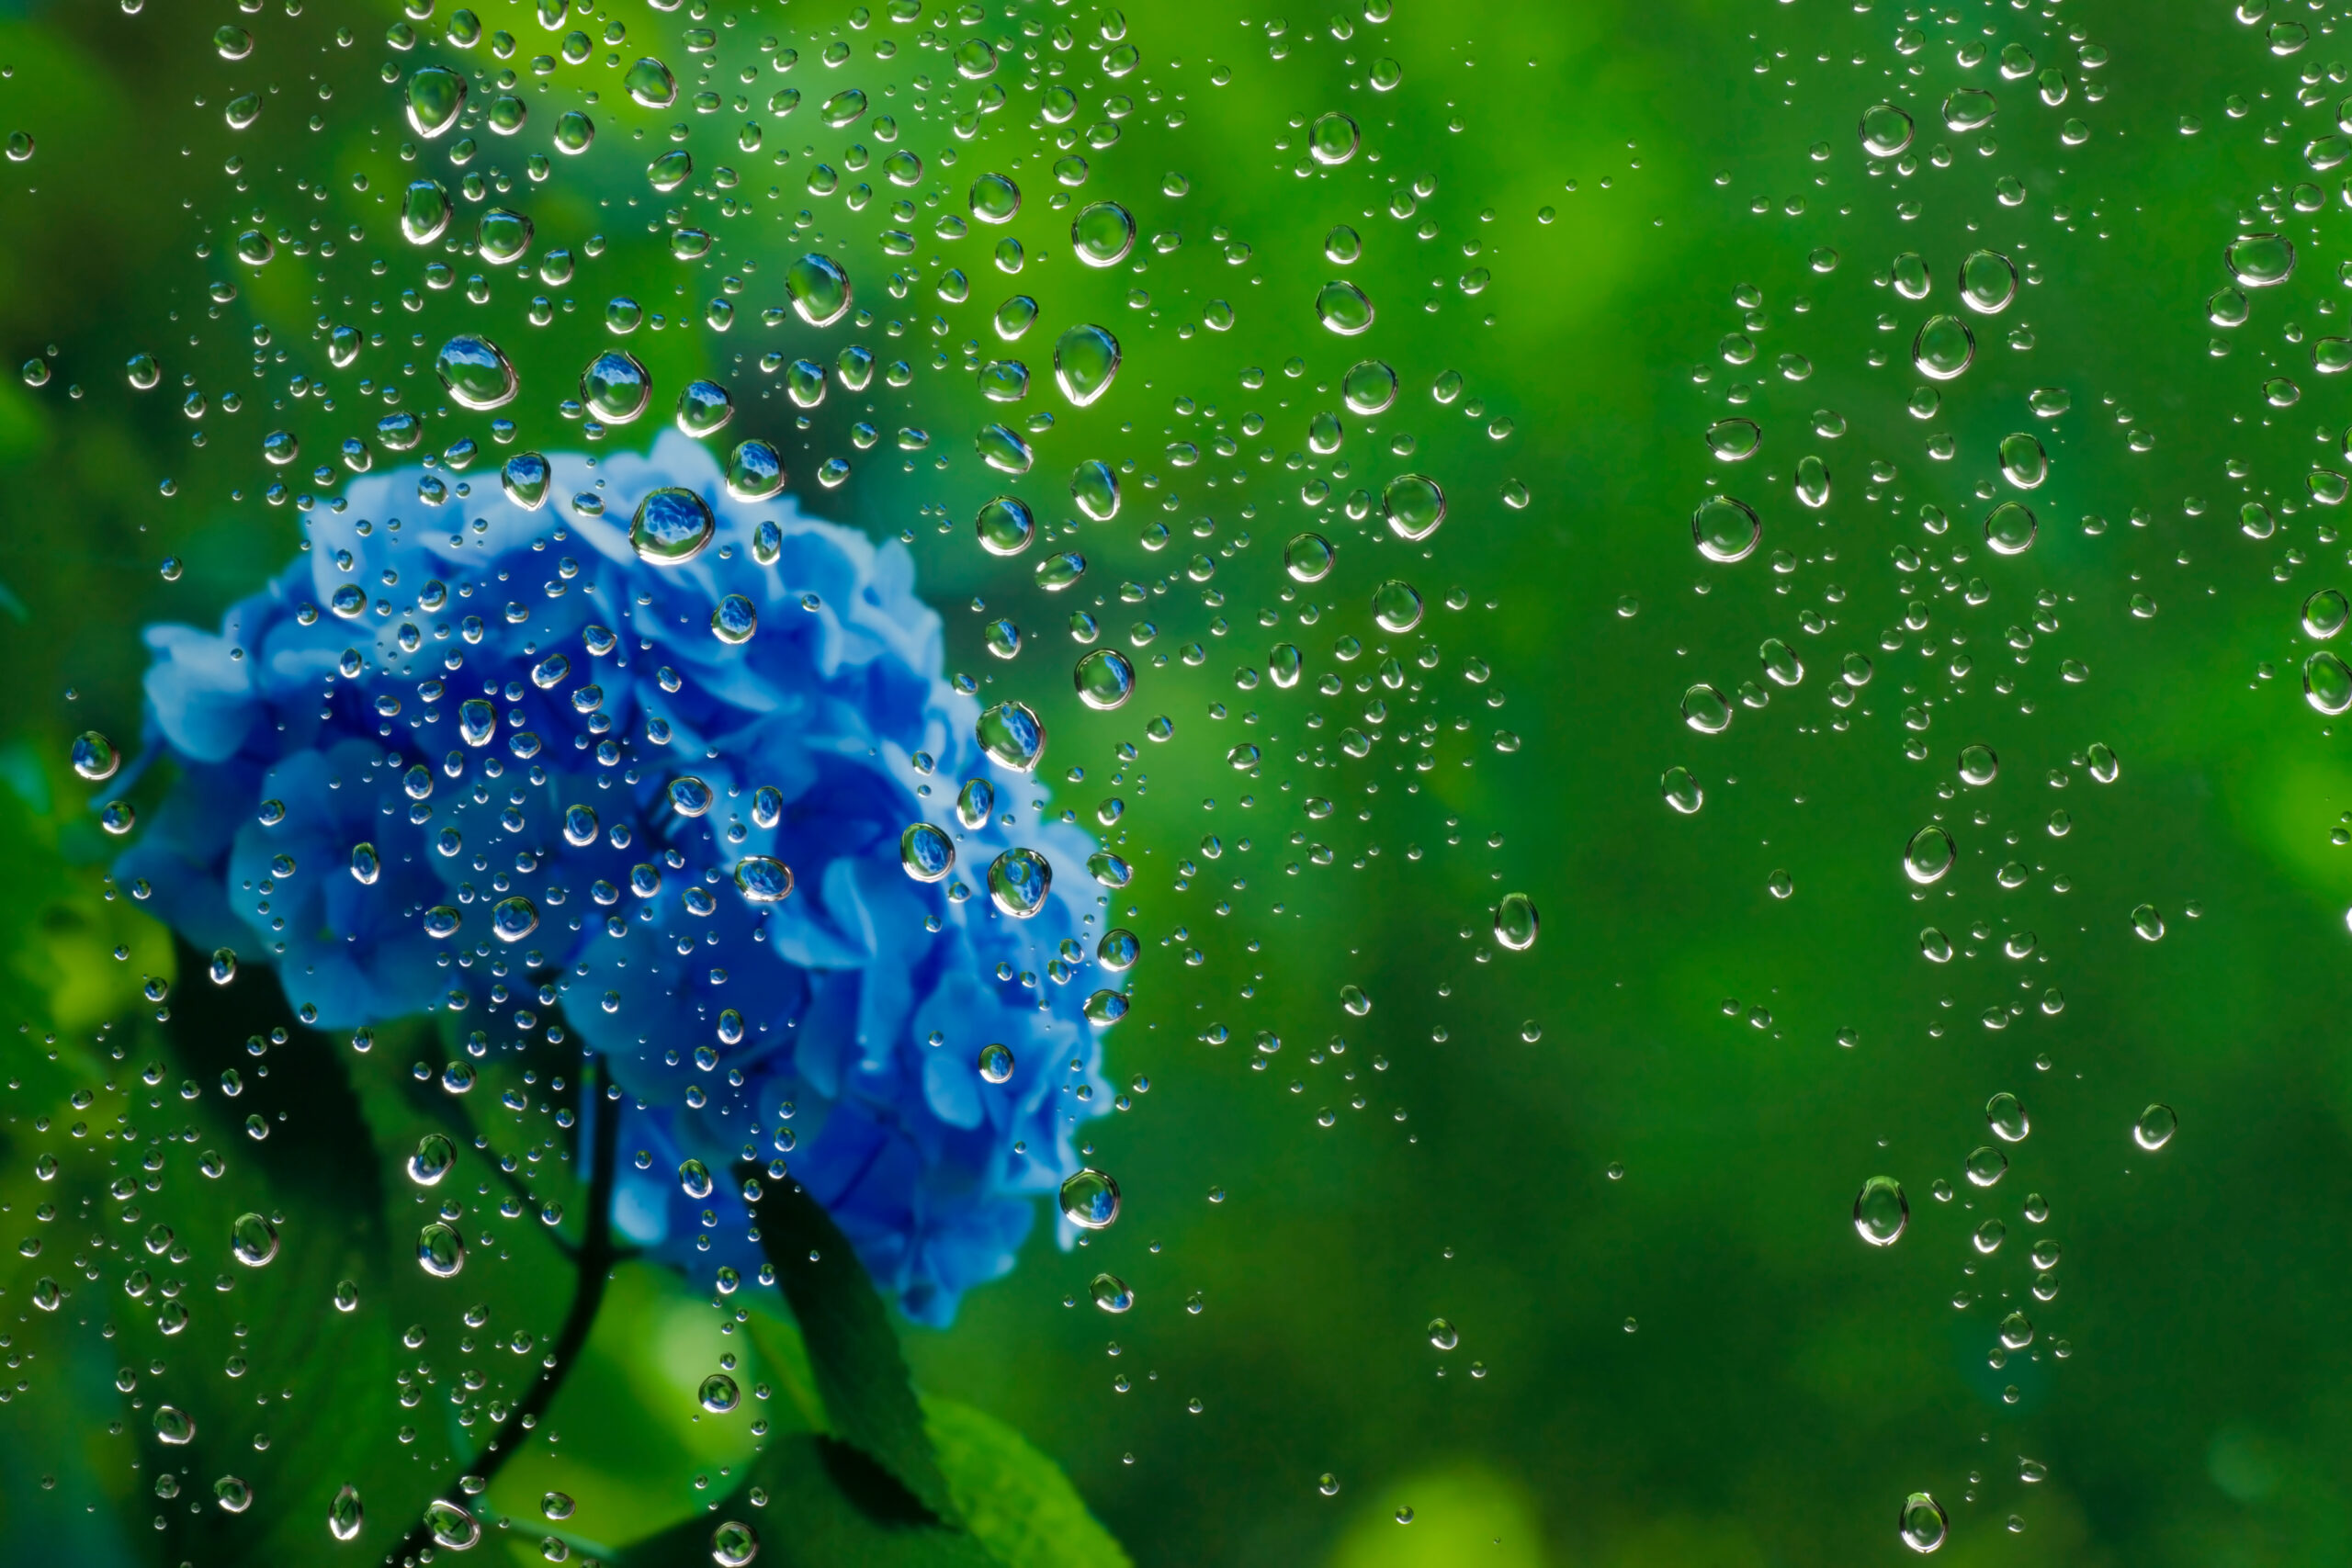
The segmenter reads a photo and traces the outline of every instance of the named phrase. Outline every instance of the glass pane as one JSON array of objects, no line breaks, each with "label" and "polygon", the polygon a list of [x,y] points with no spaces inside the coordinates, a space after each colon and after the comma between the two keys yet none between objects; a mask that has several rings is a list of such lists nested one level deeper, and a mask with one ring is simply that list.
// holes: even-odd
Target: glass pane
[{"label": "glass pane", "polygon": [[1063,0],[113,2],[23,6],[0,27],[0,784],[7,1096],[0,1130],[0,1531],[24,1561],[720,1563],[1525,1565],[2324,1559],[2345,1506],[2330,1343],[2346,1108],[2335,1026],[2352,886],[2343,373],[2349,98],[2335,12],[2282,6],[1348,4],[1307,9]]}]

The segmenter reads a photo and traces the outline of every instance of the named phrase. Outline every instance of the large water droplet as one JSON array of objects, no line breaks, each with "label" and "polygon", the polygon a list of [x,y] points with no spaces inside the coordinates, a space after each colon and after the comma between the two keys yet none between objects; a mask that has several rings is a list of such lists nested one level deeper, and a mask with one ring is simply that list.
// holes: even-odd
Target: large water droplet
[{"label": "large water droplet", "polygon": [[100,732],[90,730],[77,736],[71,746],[71,765],[77,775],[89,782],[102,782],[113,776],[119,765],[119,755],[108,739]]},{"label": "large water droplet", "polygon": [[1973,361],[1975,346],[1973,332],[1962,319],[1945,313],[1930,317],[1916,333],[1913,350],[1915,364],[1920,373],[1935,380],[1951,379],[1965,371]]},{"label": "large water droplet", "polygon": [[467,95],[466,80],[455,72],[442,66],[426,66],[413,73],[408,85],[407,114],[410,122],[418,134],[428,139],[436,138],[454,124],[463,107]]},{"label": "large water droplet", "polygon": [[969,207],[974,217],[980,221],[991,224],[1001,224],[1010,221],[1020,212],[1022,198],[1018,186],[1010,176],[989,172],[978,177],[970,187]]},{"label": "large water droplet", "polygon": [[1132,694],[1136,681],[1133,666],[1125,655],[1114,649],[1096,649],[1080,658],[1073,671],[1076,689],[1080,700],[1091,708],[1104,712],[1123,705]]},{"label": "large water droplet", "polygon": [[420,1186],[428,1187],[437,1184],[453,1168],[456,1156],[455,1145],[447,1135],[437,1133],[424,1134],[407,1163],[407,1172],[412,1181]]},{"label": "large water droplet", "polygon": [[356,1538],[364,1526],[364,1510],[359,1495],[352,1484],[343,1484],[331,1501],[328,1515],[328,1525],[332,1537],[338,1541],[348,1541]]},{"label": "large water droplet", "polygon": [[916,822],[902,831],[899,849],[900,863],[907,874],[916,881],[928,884],[941,881],[953,870],[956,857],[954,842],[943,829],[928,822]]},{"label": "large water droplet", "polygon": [[1383,491],[1382,504],[1391,532],[1401,538],[1416,542],[1426,538],[1445,521],[1448,502],[1437,480],[1423,475],[1408,473],[1391,479]]},{"label": "large water droplet", "polygon": [[1017,555],[1028,547],[1035,534],[1035,521],[1029,508],[1016,498],[1001,495],[984,503],[976,516],[976,532],[982,547],[993,556],[1007,557]]},{"label": "large water droplet", "polygon": [[791,894],[795,885],[794,874],[784,863],[771,856],[754,855],[739,859],[733,874],[734,882],[746,902],[760,906],[780,903]]},{"label": "large water droplet", "polygon": [[630,66],[623,77],[623,85],[639,106],[650,108],[665,108],[675,103],[677,95],[675,79],[670,69],[661,61],[650,58],[640,58]]},{"label": "large water droplet", "polygon": [[1071,223],[1072,248],[1082,262],[1097,268],[1114,266],[1125,259],[1133,248],[1136,233],[1136,220],[1121,204],[1108,200],[1092,203],[1080,210]]},{"label": "large water droplet", "polygon": [[1867,1243],[1875,1247],[1892,1246],[1901,1235],[1908,1223],[1908,1202],[1900,1185],[1894,1178],[1881,1175],[1869,1178],[1861,1187],[1853,1203],[1852,1217],[1856,1232]]},{"label": "large water droplet", "polygon": [[1497,907],[1492,924],[1496,940],[1502,947],[1514,951],[1523,951],[1532,946],[1538,935],[1540,921],[1537,907],[1527,894],[1514,892],[1504,896]]},{"label": "large water droplet", "polygon": [[1982,248],[1964,258],[1960,270],[1960,292],[1964,302],[1976,312],[1988,315],[1999,313],[2012,301],[2018,287],[2018,275],[2014,264],[2004,254]]},{"label": "large water droplet", "polygon": [[451,1278],[462,1269],[465,1258],[465,1246],[458,1233],[446,1222],[435,1221],[424,1224],[420,1233],[417,1252],[420,1266],[427,1273],[437,1278]]},{"label": "large water droplet", "polygon": [[511,943],[519,942],[533,933],[538,928],[539,917],[536,905],[528,897],[514,894],[492,906],[492,919],[493,932],[501,941]]},{"label": "large water droplet", "polygon": [[1948,1530],[1948,1520],[1944,1509],[1927,1492],[1915,1492],[1906,1498],[1900,1512],[1898,1522],[1899,1536],[1905,1545],[1920,1553],[1932,1553],[1944,1542]]},{"label": "large water droplet", "polygon": [[1895,156],[1909,146],[1913,133],[1913,122],[1908,115],[1888,104],[1881,103],[1865,110],[1858,124],[1858,134],[1863,147],[1871,156],[1882,158]]},{"label": "large water droplet", "polygon": [[1038,764],[1046,740],[1046,729],[1033,710],[1019,701],[1009,701],[991,705],[979,715],[974,733],[982,750],[1001,766],[1027,774]]},{"label": "large water droplet", "polygon": [[704,549],[715,534],[716,520],[708,505],[695,491],[673,486],[656,489],[642,498],[633,515],[629,537],[638,558],[654,565],[673,566],[691,560]]},{"label": "large water droplet", "polygon": [[643,365],[632,355],[619,349],[608,349],[595,357],[580,375],[580,398],[591,415],[609,424],[628,423],[640,416],[649,403],[651,389],[650,377]]},{"label": "large water droplet", "polygon": [[1709,559],[1725,563],[1740,561],[1754,550],[1760,537],[1760,522],[1754,511],[1743,502],[1726,495],[1713,496],[1693,512],[1691,530],[1694,542],[1702,554]]},{"label": "large water droplet", "polygon": [[1318,117],[1309,129],[1308,145],[1311,157],[1318,164],[1332,166],[1346,163],[1356,153],[1360,143],[1360,132],[1356,121],[1343,113],[1329,111]]},{"label": "large water droplet", "polygon": [[401,218],[401,233],[411,243],[422,246],[437,241],[447,227],[452,214],[452,206],[447,191],[437,181],[425,178],[411,182],[404,192]]},{"label": "large water droplet", "polygon": [[1031,919],[1044,908],[1051,888],[1052,870],[1045,856],[1031,848],[1016,847],[1000,853],[988,868],[987,880],[991,899],[1002,913],[1015,919]]},{"label": "large water droplet", "polygon": [[1117,1182],[1107,1173],[1083,1167],[1063,1181],[1057,1193],[1061,1213],[1072,1224],[1086,1230],[1102,1230],[1114,1222],[1119,1214],[1121,1200]]},{"label": "large water droplet", "polygon": [[1099,325],[1080,324],[1062,333],[1054,348],[1055,378],[1066,398],[1076,407],[1091,405],[1112,386],[1121,365],[1121,346],[1114,334]]},{"label": "large water droplet", "polygon": [[453,400],[469,410],[482,411],[499,408],[514,399],[518,389],[517,378],[510,363],[493,343],[479,334],[469,333],[456,334],[444,344],[436,357],[434,370]]},{"label": "large water droplet", "polygon": [[809,325],[823,328],[837,321],[850,309],[854,292],[847,274],[828,256],[809,253],[792,263],[786,272],[785,287],[794,310]]},{"label": "large water droplet", "polygon": [[1315,302],[1317,318],[1328,329],[1341,335],[1356,335],[1369,329],[1375,320],[1375,311],[1372,302],[1361,288],[1351,281],[1338,279],[1326,282],[1317,292]]},{"label": "large water droplet", "polygon": [[2276,232],[2260,232],[2237,236],[2228,245],[2224,258],[2229,270],[2237,282],[2247,288],[2267,288],[2285,283],[2291,276],[2295,262],[2295,251],[2291,241]]},{"label": "large water droplet", "polygon": [[1930,824],[1917,830],[1907,842],[1904,856],[1904,869],[1912,882],[1924,886],[1937,881],[1950,869],[1955,852],[1951,838],[1941,827]]},{"label": "large water droplet", "polygon": [[1984,530],[1987,546],[1998,555],[2016,556],[2030,547],[2037,536],[2038,525],[2035,514],[2020,502],[2007,501],[1994,508],[1984,520]]}]

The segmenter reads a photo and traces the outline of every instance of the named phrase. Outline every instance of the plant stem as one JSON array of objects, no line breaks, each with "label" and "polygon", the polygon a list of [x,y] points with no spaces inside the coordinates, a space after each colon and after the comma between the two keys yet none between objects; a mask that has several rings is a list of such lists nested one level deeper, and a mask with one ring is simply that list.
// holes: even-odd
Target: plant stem
[{"label": "plant stem", "polygon": [[[623,1254],[613,1246],[610,1219],[615,1179],[619,1115],[616,1103],[596,1107],[589,1158],[589,1190],[582,1238],[576,1254],[577,1274],[573,1301],[539,1379],[496,1430],[467,1472],[487,1482],[519,1448],[523,1435],[547,1409],[587,1343],[613,1269]],[[390,1553],[390,1560],[413,1563],[417,1552],[436,1544],[420,1509],[418,1518]],[[592,1058],[582,1086],[583,1103],[593,1103],[604,1086],[601,1058]]]}]

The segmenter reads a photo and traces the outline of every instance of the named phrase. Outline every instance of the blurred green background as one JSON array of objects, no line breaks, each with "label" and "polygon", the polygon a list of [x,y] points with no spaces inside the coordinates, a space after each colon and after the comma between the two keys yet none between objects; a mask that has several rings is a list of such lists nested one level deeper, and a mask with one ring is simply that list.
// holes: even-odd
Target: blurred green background
[{"label": "blurred green background", "polygon": [[[380,4],[19,6],[0,28],[0,904],[8,1100],[0,1117],[0,1536],[28,1561],[324,1561],[387,1545],[465,1440],[439,1385],[522,1329],[544,1341],[570,1299],[557,1233],[521,1222],[469,1326],[407,1264],[397,1161],[435,1119],[463,1114],[406,1078],[403,1024],[363,1059],[308,1036],[269,1053],[272,1139],[247,1146],[219,1077],[272,1005],[142,985],[175,974],[170,938],[107,894],[91,795],[64,761],[73,733],[140,731],[141,627],[214,621],[294,551],[295,501],[387,407],[489,445],[486,416],[449,414],[431,354],[451,332],[489,333],[509,353],[521,446],[577,450],[577,368],[611,340],[605,301],[647,312],[628,343],[667,390],[706,374],[781,448],[808,512],[912,542],[953,668],[1034,704],[1055,733],[1056,799],[1088,819],[1121,743],[1141,743],[1121,848],[1147,955],[1108,1041],[1130,1105],[1090,1132],[1126,1194],[1119,1224],[1077,1251],[1041,1227],[1010,1279],[973,1293],[945,1332],[900,1326],[926,1394],[1023,1432],[1140,1564],[1683,1564],[1894,1561],[1905,1497],[1929,1491],[1951,1516],[1944,1552],[1972,1563],[2339,1562],[2352,1535],[2350,1079],[2341,1064],[2352,782],[2333,722],[2304,700],[2305,598],[2348,559],[2307,474],[2343,466],[2343,392],[2313,367],[2340,330],[2340,15],[2114,4],[1075,6],[536,9],[483,0],[478,43],[447,43],[451,9]],[[609,1555],[695,1512],[752,1451],[744,1418],[705,1419],[693,1383],[724,1350],[774,1387],[778,1432],[809,1426],[807,1375],[772,1291],[739,1329],[717,1303],[639,1265],[616,1280],[548,1421],[560,1443],[499,1473],[489,1551],[531,1561],[560,1484],[579,1499],[574,1544]],[[184,1339],[103,1296],[153,1222],[192,1250],[190,1300],[212,1296],[225,1232],[249,1204],[339,1238],[201,1302]],[[150,1401],[167,1360],[259,1499],[250,1516],[154,1498]],[[400,118],[401,73],[431,61],[503,72],[530,107],[467,166]],[[529,213],[526,276],[397,233],[399,193],[425,174]],[[971,518],[1010,490],[1069,529],[1089,572],[1061,593],[978,550]],[[1143,668],[1137,700],[1116,715],[1070,694],[1066,624],[1089,610]],[[763,327],[804,251],[835,256],[872,319]],[[1048,383],[1051,333],[1111,326],[1125,349],[1116,384],[1073,409]],[[905,361],[800,416],[761,355]],[[1113,198],[1139,228],[1134,256],[1110,270],[1075,264],[1066,225]],[[2281,232],[2298,248],[2284,285],[2218,299],[2240,232]],[[1709,561],[1687,521],[1713,489],[1758,513],[1745,559]],[[1438,533],[1388,535],[1376,498],[1406,471],[1450,499]],[[1005,230],[937,238],[987,170],[1026,196]],[[1973,329],[1974,359],[1938,384],[1912,363],[1914,335],[1950,312]],[[1020,479],[974,455],[982,425],[1050,409]],[[1862,1181],[1897,1178],[1911,1220],[1894,1246],[1858,1238]],[[1121,468],[1125,504],[1080,523],[1062,478],[1082,458]],[[1962,259],[2010,258],[2017,298],[1992,315],[1962,306]],[[33,1281],[110,1248],[100,1287],[40,1314]],[[351,1548],[320,1525],[339,1479],[364,1474],[368,1532]],[[1362,336],[1317,319],[1317,291],[1347,277],[1377,310]],[[1341,410],[1349,367],[1376,358],[1401,384],[1393,408]],[[399,1334],[427,1325],[435,1392],[401,1406]],[[640,54],[677,71],[680,101],[640,109],[619,88]],[[196,1134],[143,1173],[112,1128],[157,1122]],[[1987,548],[1983,522],[2014,494],[2040,523],[2015,556]],[[1523,891],[1544,914],[1525,952],[1501,948],[1492,908]],[[1865,110],[1891,103],[1915,122],[1901,153],[1867,155]],[[1023,353],[1033,390],[1009,412],[971,370]],[[1283,542],[1308,528],[1338,547],[1329,576],[1299,583]],[[1939,823],[1956,863],[1922,888],[1903,852]],[[695,177],[666,195],[644,168],[680,127]],[[2014,491],[1998,444],[2030,432],[2047,481]],[[925,172],[903,190],[881,176],[880,113]],[[1342,111],[1361,149],[1310,159],[1312,121]],[[1408,634],[1374,623],[1391,579],[1426,610]],[[1045,314],[1005,349],[989,325],[1015,291]],[[2013,1093],[2031,1114],[2023,1142],[1987,1130],[1986,1102]],[[595,145],[552,154],[556,115],[587,107]],[[1756,422],[1762,446],[1720,462],[1713,423]],[[1255,682],[1278,641],[1304,650],[1292,689]],[[1684,692],[1729,698],[1717,734],[1685,721]],[[1116,1319],[1087,1300],[1099,1269],[1137,1304]],[[856,86],[871,113],[830,129],[819,106]],[[1003,62],[989,83],[949,53],[973,36]],[[2153,1103],[2179,1134],[2150,1153],[2132,1131]],[[1790,644],[1806,671],[1766,679],[1759,644]],[[197,1150],[236,1155],[235,1179],[193,1179]],[[1661,798],[1686,767],[1705,793],[1695,815]],[[1797,499],[1796,462],[1830,476],[1820,508]],[[1894,288],[1896,257],[1924,258],[1923,299]],[[984,651],[1008,616],[1029,634],[1017,659]],[[385,340],[332,367],[326,331]],[[1990,747],[1998,777],[1962,780],[1963,746]],[[287,429],[303,459],[284,471],[261,437]],[[1344,440],[1317,452],[1317,412],[1341,412]],[[1001,235],[1027,248],[1010,277],[989,259]],[[214,30],[248,29],[253,51],[222,59]],[[160,387],[127,383],[134,354],[156,356]],[[679,228],[707,230],[707,256],[681,260]],[[1045,90],[1075,93],[1067,124],[1043,117]],[[232,130],[224,107],[257,93],[260,117]]]}]

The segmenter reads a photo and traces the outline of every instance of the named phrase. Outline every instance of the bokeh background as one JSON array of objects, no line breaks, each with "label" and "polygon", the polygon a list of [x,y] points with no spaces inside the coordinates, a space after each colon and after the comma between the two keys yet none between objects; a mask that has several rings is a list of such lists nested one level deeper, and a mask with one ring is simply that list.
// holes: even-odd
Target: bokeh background
[{"label": "bokeh background", "polygon": [[[433,349],[481,330],[514,361],[519,446],[577,450],[559,403],[637,299],[657,398],[707,374],[783,451],[802,510],[912,543],[951,667],[1052,732],[1044,782],[1090,822],[1117,773],[1135,1011],[1107,1036],[1124,1108],[1087,1132],[1120,1223],[1081,1249],[1041,1224],[944,1332],[900,1325],[924,1393],[1056,1461],[1136,1563],[1734,1564],[1905,1557],[1897,1510],[1930,1492],[1966,1562],[2333,1561],[2348,1536],[2343,1059],[2352,777],[2303,689],[2305,600],[2346,572],[2315,469],[2343,468],[2342,389],[2315,368],[2341,313],[2345,56],[2332,11],[2105,4],[629,6],[560,17],[486,0],[471,48],[383,4],[21,6],[0,26],[0,902],[8,1101],[0,1116],[0,1533],[29,1558],[303,1562],[354,1548],[322,1529],[331,1470],[388,1520],[450,1473],[445,1385],[518,1328],[545,1340],[570,1298],[559,1233],[519,1221],[478,1326],[407,1264],[400,1158],[456,1111],[405,1065],[440,1048],[387,1020],[366,1057],[281,1018],[264,986],[213,991],[104,879],[115,846],[65,762],[93,728],[136,750],[142,629],[212,623],[291,554],[318,479],[387,406],[490,446],[486,417],[437,413]],[[563,1434],[499,1473],[486,1551],[532,1559],[538,1493],[578,1498],[577,1540],[624,1553],[694,1513],[756,1441],[694,1383],[730,1350],[808,1424],[773,1292],[733,1325],[707,1285],[646,1264],[622,1269],[548,1424]],[[401,118],[402,73],[430,60],[515,73],[532,118],[455,166]],[[198,1387],[254,1507],[228,1524],[155,1497],[157,1380]],[[537,226],[526,277],[397,235],[399,191],[426,173]],[[1059,593],[977,547],[972,516],[1008,490],[1089,561]],[[164,1343],[120,1303],[151,1224],[183,1237],[187,1336]],[[909,366],[802,413],[759,363],[844,347]],[[215,1292],[230,1216],[250,1205],[333,1240]],[[763,327],[810,249],[848,268],[870,320]],[[975,387],[998,301],[1025,292],[1044,310],[1010,416]],[[1108,394],[1073,409],[1048,383],[1051,333],[1109,325],[1124,367]],[[1080,707],[1067,674],[1083,610],[1142,670],[1114,714]],[[2000,441],[2045,446],[2020,555],[1986,547]],[[1756,550],[1729,565],[1694,549],[1689,519],[1716,489],[1762,520]],[[936,237],[970,180],[1012,173],[1026,195],[1005,230]],[[1362,358],[1397,373],[1336,454],[1308,441]],[[991,473],[973,453],[983,424],[1049,410],[1034,472]],[[1134,256],[1082,268],[1068,241],[1077,207],[1126,205]],[[1438,479],[1449,515],[1417,545],[1377,510],[1395,475]],[[2285,283],[2217,299],[2241,233],[2297,249]],[[1973,363],[1937,384],[1912,364],[1930,315],[1973,329]],[[1125,503],[1082,523],[1062,479],[1081,458],[1119,466]],[[1903,1184],[1909,1224],[1885,1248],[1857,1236],[1862,1182]],[[2009,258],[2017,297],[1996,314],[1958,301],[1962,257]],[[1377,308],[1344,338],[1317,319],[1317,291],[1351,278]],[[619,87],[641,54],[668,61],[678,105],[641,109]],[[1939,822],[1958,845],[1940,881],[1915,886],[1903,852]],[[56,1314],[27,1309],[35,1280],[95,1267],[100,1283]],[[153,1122],[196,1134],[143,1174],[119,1130]],[[1339,548],[1329,577],[1295,582],[1286,540],[1315,528]],[[1374,592],[1408,581],[1426,603],[1408,634],[1374,624]],[[1909,145],[1873,157],[1856,131],[1881,103],[1913,121]],[[1361,127],[1348,162],[1316,164],[1307,134],[1331,110]],[[695,177],[657,193],[644,173],[681,127]],[[1704,434],[1725,418],[1760,426],[1760,449],[1720,463]],[[1523,952],[1495,940],[1507,892],[1542,910]],[[999,44],[998,110],[949,51]],[[550,155],[563,107],[591,107],[597,144]],[[1246,683],[1287,640],[1305,650],[1295,688]],[[926,171],[880,175],[880,112]],[[1702,733],[1684,694],[1720,690],[1727,729]],[[1988,1099],[2013,1093],[2030,1132],[2005,1144]],[[871,113],[828,128],[820,106],[857,86]],[[1806,670],[1784,689],[1758,646],[1792,645]],[[2179,1133],[2152,1153],[2132,1129],[2152,1104]],[[1091,1304],[1107,1269],[1133,1285],[1129,1313]],[[1830,474],[1826,506],[1794,493],[1797,459]],[[330,365],[338,324],[386,341]],[[1963,746],[1992,748],[1999,774],[1962,782]],[[1027,635],[1009,662],[983,647],[1009,617]],[[1329,260],[1329,231],[1357,230],[1361,258]],[[232,1178],[195,1173],[198,1150],[235,1156]]]}]

